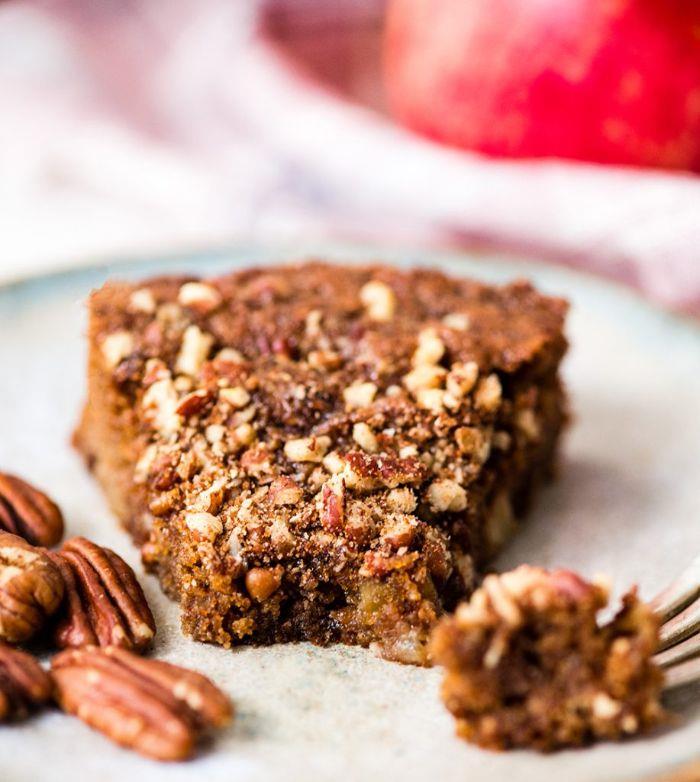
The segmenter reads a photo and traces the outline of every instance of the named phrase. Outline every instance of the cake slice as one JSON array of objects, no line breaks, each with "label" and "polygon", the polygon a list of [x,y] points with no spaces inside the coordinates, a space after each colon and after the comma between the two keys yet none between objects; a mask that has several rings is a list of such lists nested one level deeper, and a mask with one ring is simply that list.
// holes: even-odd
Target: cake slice
[{"label": "cake slice", "polygon": [[563,332],[566,302],[540,295],[525,281],[497,287],[424,270],[401,271],[387,266],[342,267],[317,262],[239,272],[209,280],[161,278],[135,284],[111,282],[90,296],[88,398],[75,439],[115,511],[142,549],[145,564],[158,574],[165,591],[181,603],[183,629],[195,638],[224,645],[289,641],[361,644],[390,659],[426,664],[429,633],[438,616],[472,591],[479,571],[513,531],[540,483],[550,475],[567,405],[557,369],[567,347]]},{"label": "cake slice", "polygon": [[651,659],[658,646],[659,623],[649,607],[639,601],[634,590],[624,596],[621,609],[613,619],[600,626],[597,615],[609,602],[606,585],[586,582],[569,570],[547,571],[525,565],[502,575],[488,575],[468,603],[460,604],[454,615],[441,619],[434,632],[432,646],[433,658],[447,670],[443,685],[443,701],[457,719],[458,733],[465,739],[490,749],[530,747],[544,751],[586,744],[602,739],[618,739],[649,730],[666,719],[659,700],[663,680],[661,671]]}]

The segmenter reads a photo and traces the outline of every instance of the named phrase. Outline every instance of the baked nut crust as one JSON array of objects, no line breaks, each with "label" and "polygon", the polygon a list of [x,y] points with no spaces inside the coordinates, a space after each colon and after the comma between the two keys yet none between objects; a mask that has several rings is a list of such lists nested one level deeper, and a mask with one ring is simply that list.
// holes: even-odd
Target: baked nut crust
[{"label": "baked nut crust", "polygon": [[196,638],[225,645],[301,640],[363,644],[385,657],[414,663],[428,662],[427,637],[438,616],[473,589],[474,575],[513,532],[539,484],[551,474],[557,441],[566,419],[565,397],[557,372],[567,346],[562,330],[566,302],[540,295],[525,281],[497,288],[427,270],[401,271],[385,266],[343,267],[316,262],[251,270],[209,280],[161,278],[135,284],[109,283],[90,297],[89,400],[75,438],[117,513],[143,549],[144,562],[158,574],[166,591],[181,602],[184,630]]}]

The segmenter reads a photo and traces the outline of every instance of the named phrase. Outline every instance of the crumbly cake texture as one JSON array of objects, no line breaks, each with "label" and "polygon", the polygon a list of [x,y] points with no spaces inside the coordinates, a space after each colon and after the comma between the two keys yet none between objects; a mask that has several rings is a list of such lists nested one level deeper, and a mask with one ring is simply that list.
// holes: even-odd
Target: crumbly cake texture
[{"label": "crumbly cake texture", "polygon": [[401,271],[387,266],[346,267],[314,262],[250,270],[208,280],[160,278],[138,284],[108,283],[90,297],[88,399],[75,439],[114,509],[141,547],[145,564],[158,574],[165,591],[181,603],[183,629],[195,638],[225,645],[301,640],[361,644],[390,659],[426,664],[429,632],[437,617],[473,589],[476,573],[515,529],[535,490],[551,473],[558,437],[566,419],[564,393],[557,372],[567,344],[562,332],[567,303],[538,294],[526,281],[495,287],[426,270]]},{"label": "crumbly cake texture", "polygon": [[618,739],[649,730],[666,719],[659,700],[662,683],[661,670],[650,660],[658,645],[658,620],[646,604],[639,601],[634,590],[624,596],[621,609],[612,620],[599,626],[596,615],[609,602],[606,586],[586,582],[569,570],[547,571],[525,565],[504,575],[489,575],[468,602],[462,603],[453,615],[442,618],[434,630],[431,647],[435,660],[447,669],[442,690],[444,702],[457,719],[457,733],[469,741],[490,749],[532,747],[542,751],[587,744],[599,739]]}]

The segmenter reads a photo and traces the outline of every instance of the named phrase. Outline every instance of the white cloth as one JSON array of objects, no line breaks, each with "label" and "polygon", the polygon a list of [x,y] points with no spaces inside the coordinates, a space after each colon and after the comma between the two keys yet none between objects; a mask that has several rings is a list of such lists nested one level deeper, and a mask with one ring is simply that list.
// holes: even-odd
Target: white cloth
[{"label": "white cloth", "polygon": [[[578,265],[631,282],[662,302],[700,312],[700,180],[694,176],[551,162],[494,161],[436,146],[414,136],[348,97],[376,90],[376,77],[370,85],[362,48],[378,27],[382,0],[278,0],[262,5],[254,0],[154,0],[125,4],[66,0],[26,1],[0,4],[0,224],[0,280],[117,254],[174,251],[241,240],[358,239],[419,246],[439,244],[485,244]],[[301,58],[346,90],[346,95],[328,90],[291,64]]]}]

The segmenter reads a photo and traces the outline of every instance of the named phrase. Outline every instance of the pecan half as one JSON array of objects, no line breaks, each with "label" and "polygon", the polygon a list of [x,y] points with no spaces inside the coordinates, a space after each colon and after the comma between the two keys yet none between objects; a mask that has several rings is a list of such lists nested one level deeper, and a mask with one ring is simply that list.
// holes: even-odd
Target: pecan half
[{"label": "pecan half", "polygon": [[142,589],[129,565],[113,551],[95,544],[82,537],[76,537],[66,542],[59,552],[49,554],[60,571],[66,586],[66,598],[54,631],[54,641],[61,648],[80,647],[90,645],[106,646],[111,645],[142,651],[152,642],[156,629],[154,619]]},{"label": "pecan half", "polygon": [[33,545],[52,546],[59,542],[63,534],[64,526],[62,514],[58,506],[41,491],[15,476],[0,472],[0,528],[24,538]]},{"label": "pecan half", "polygon": [[56,611],[64,594],[64,584],[59,570],[44,551],[29,544],[22,538],[6,532],[0,532],[0,639],[13,643],[28,640],[43,628],[48,617]]},{"label": "pecan half", "polygon": [[33,656],[27,653],[0,643],[0,721],[24,718],[32,710],[50,700],[53,692],[53,684],[50,676]]},{"label": "pecan half", "polygon": [[183,760],[191,755],[198,737],[207,728],[224,726],[230,721],[233,711],[230,701],[210,680],[200,674],[165,662],[142,658],[117,647],[89,648],[64,651],[53,658],[52,671],[56,686],[56,699],[63,710],[76,716],[117,743],[147,756],[161,760]]}]

